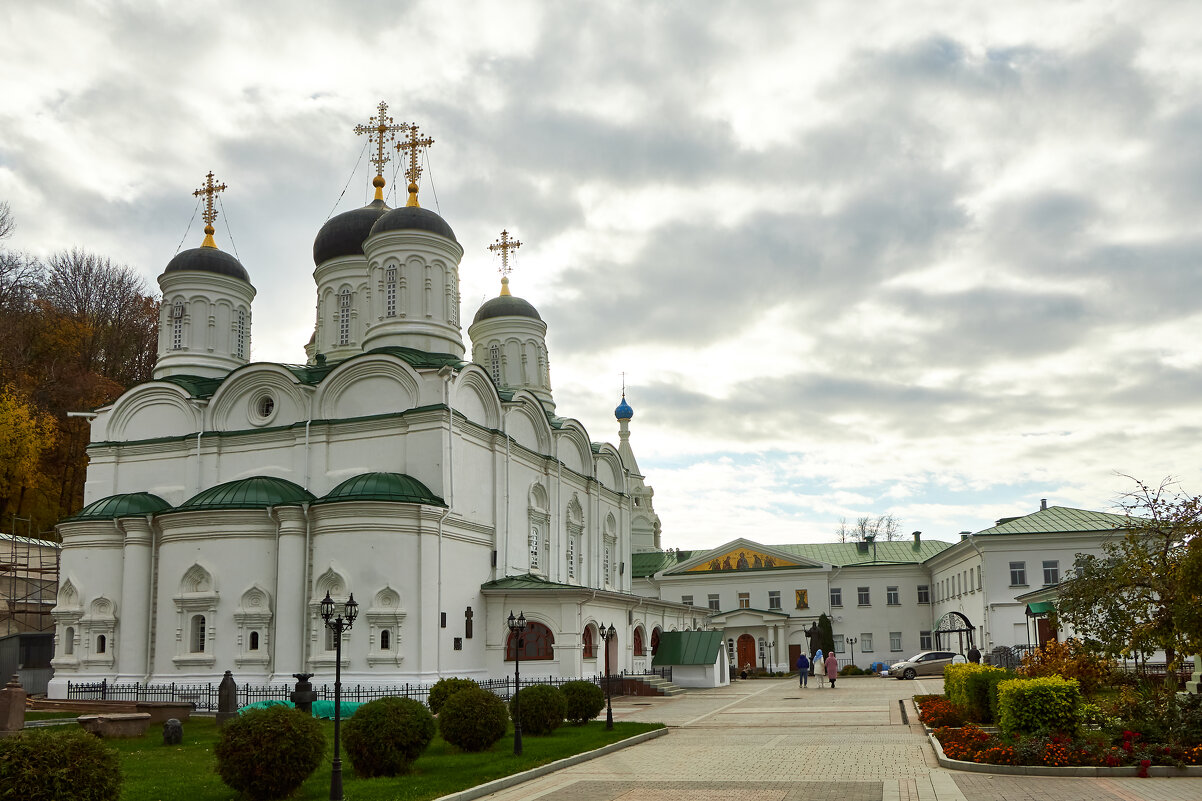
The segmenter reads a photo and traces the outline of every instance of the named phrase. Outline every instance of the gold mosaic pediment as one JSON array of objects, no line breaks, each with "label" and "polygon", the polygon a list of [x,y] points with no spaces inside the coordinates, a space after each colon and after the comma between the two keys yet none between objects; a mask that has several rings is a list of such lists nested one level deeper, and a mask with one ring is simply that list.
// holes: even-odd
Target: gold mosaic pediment
[{"label": "gold mosaic pediment", "polygon": [[712,558],[690,569],[685,572],[704,572],[744,570],[790,566],[799,566],[799,562],[783,559],[778,556],[746,548],[737,548],[726,553]]}]

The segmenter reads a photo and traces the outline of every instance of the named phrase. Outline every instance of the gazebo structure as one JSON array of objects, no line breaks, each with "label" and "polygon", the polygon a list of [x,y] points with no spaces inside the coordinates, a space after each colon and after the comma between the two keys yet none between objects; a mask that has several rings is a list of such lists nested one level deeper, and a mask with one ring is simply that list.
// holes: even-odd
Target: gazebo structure
[{"label": "gazebo structure", "polygon": [[952,611],[943,615],[939,620],[933,632],[935,639],[935,650],[955,650],[962,655],[974,646],[975,628],[963,613]]}]

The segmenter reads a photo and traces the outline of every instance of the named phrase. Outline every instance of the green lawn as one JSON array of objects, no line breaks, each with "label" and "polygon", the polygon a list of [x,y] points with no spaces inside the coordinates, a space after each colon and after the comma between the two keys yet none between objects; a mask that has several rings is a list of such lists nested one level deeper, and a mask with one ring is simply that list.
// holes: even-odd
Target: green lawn
[{"label": "green lawn", "polygon": [[[431,799],[606,745],[647,731],[663,728],[662,724],[616,723],[613,731],[606,731],[602,721],[593,721],[582,727],[564,725],[549,736],[523,738],[523,756],[512,755],[512,731],[489,751],[475,754],[462,753],[436,736],[425,753],[413,765],[409,774],[396,778],[358,779],[343,752],[344,795],[348,801],[417,801]],[[112,740],[107,742],[121,754],[123,775],[123,801],[231,801],[238,796],[221,782],[216,773],[213,748],[219,734],[213,718],[193,718],[184,724],[184,743],[179,746],[162,746],[160,727],[153,727],[146,737],[136,740]],[[333,722],[322,721],[329,747],[325,764],[305,783],[294,799],[318,801],[329,798],[330,762],[332,756]]]}]

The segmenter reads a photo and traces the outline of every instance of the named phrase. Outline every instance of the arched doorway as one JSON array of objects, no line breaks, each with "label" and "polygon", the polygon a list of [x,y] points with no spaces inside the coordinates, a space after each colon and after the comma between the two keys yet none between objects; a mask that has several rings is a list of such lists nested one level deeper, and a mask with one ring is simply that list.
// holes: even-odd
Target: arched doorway
[{"label": "arched doorway", "polygon": [[755,668],[758,663],[756,653],[756,640],[751,634],[741,634],[737,641],[737,661],[736,668],[740,670],[746,669],[750,670]]},{"label": "arched doorway", "polygon": [[935,640],[935,646],[937,650],[958,650],[959,654],[964,654],[973,647],[974,642],[975,628],[964,614],[952,611],[945,614],[939,619],[934,630]]}]

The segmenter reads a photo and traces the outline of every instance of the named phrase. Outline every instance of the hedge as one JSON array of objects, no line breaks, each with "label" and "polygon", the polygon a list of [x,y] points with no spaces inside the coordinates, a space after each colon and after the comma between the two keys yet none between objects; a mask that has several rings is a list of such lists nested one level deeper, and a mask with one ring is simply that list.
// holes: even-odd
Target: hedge
[{"label": "hedge", "polygon": [[1059,733],[1076,734],[1080,724],[1083,701],[1079,683],[1074,679],[1050,676],[1030,679],[1012,679],[998,683],[998,709],[997,724],[1004,734],[1044,734]]}]

